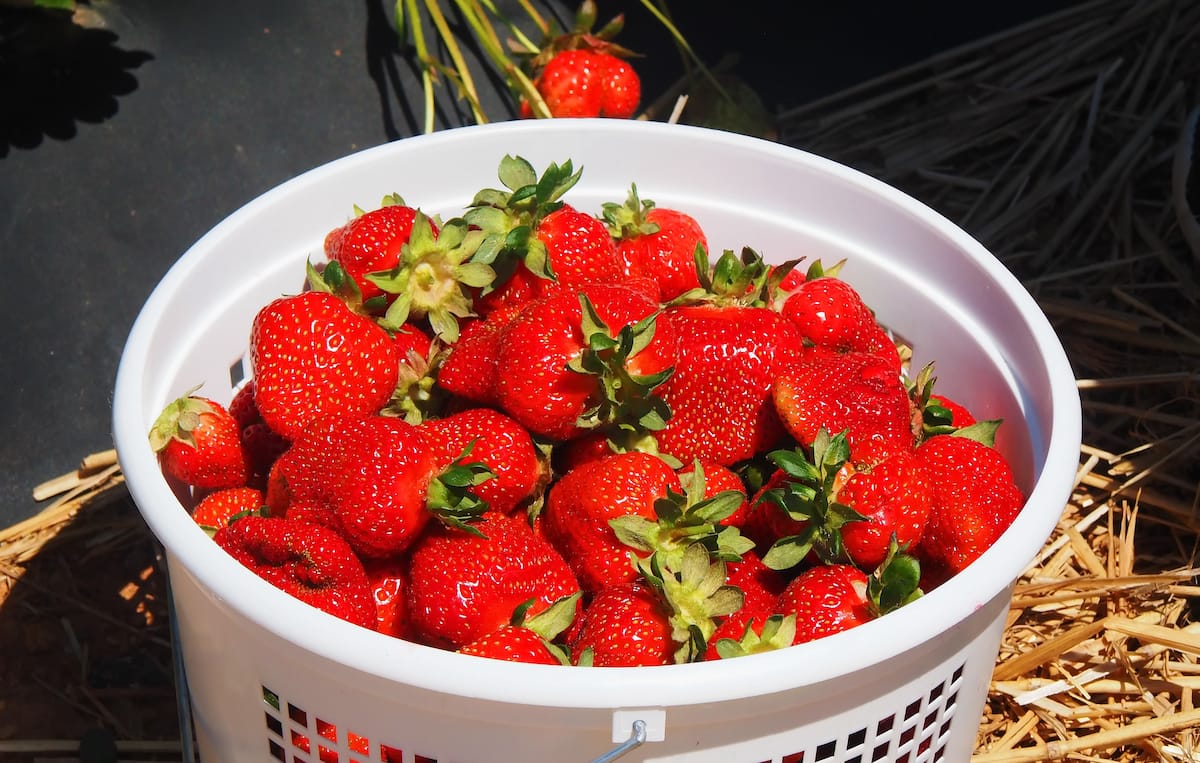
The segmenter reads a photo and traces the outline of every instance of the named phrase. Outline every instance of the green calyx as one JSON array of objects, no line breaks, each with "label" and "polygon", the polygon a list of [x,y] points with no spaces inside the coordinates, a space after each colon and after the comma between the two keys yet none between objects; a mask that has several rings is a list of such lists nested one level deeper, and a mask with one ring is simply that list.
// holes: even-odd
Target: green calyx
[{"label": "green calyx", "polygon": [[646,214],[655,207],[655,201],[639,199],[636,184],[633,184],[625,203],[606,202],[602,206],[602,217],[612,237],[618,240],[625,240],[655,233],[660,230],[660,226],[646,220]]},{"label": "green calyx", "polygon": [[473,315],[472,300],[464,288],[484,289],[495,280],[496,273],[489,265],[471,260],[485,236],[481,231],[470,229],[470,225],[460,217],[445,222],[436,237],[430,219],[419,211],[415,216],[409,241],[403,245],[397,266],[390,270],[367,274],[366,278],[385,292],[396,295],[379,323],[386,329],[397,330],[411,319],[427,319],[434,335],[450,343],[457,340],[459,332],[458,320]]},{"label": "green calyx", "polygon": [[917,559],[906,553],[906,549],[899,544],[893,534],[888,553],[884,560],[876,570],[868,576],[867,597],[873,613],[877,616],[889,613],[919,598],[923,595],[920,589],[920,566]]},{"label": "green calyx", "polygon": [[400,418],[411,424],[418,424],[435,416],[442,411],[447,395],[446,391],[436,384],[436,368],[445,351],[440,342],[434,339],[428,357],[423,357],[410,349],[399,365],[397,383],[390,399],[381,411],[382,415]]},{"label": "green calyx", "polygon": [[675,655],[676,663],[694,662],[701,659],[717,624],[715,619],[737,612],[743,605],[744,595],[740,588],[726,584],[727,572],[725,562],[719,560],[713,561],[702,545],[693,544],[686,547],[682,556],[672,556],[656,553],[638,561],[637,566],[644,580],[658,592],[671,613],[669,617],[674,642],[678,645]]},{"label": "green calyx", "polygon": [[473,489],[496,476],[484,463],[468,461],[475,444],[473,440],[450,465],[431,480],[427,491],[426,506],[444,525],[462,530],[481,538],[486,536],[471,523],[478,521],[488,509],[488,503],[475,493]]},{"label": "green calyx", "polygon": [[571,665],[571,651],[565,646],[554,641],[571,626],[575,618],[582,593],[577,593],[557,599],[550,607],[530,617],[527,612],[537,600],[531,598],[517,607],[510,622],[510,626],[524,628],[537,634],[548,652],[552,655],[563,665]]},{"label": "green calyx", "polygon": [[832,437],[822,428],[815,439],[811,461],[800,449],[772,451],[769,456],[788,478],[783,486],[766,491],[759,500],[775,504],[792,519],[804,523],[800,533],[778,539],[763,557],[764,564],[772,569],[783,570],[797,566],[813,551],[826,563],[845,563],[849,561],[840,530],[845,524],[866,519],[863,515],[833,499],[840,471],[849,458],[849,449],[844,432]]},{"label": "green calyx", "polygon": [[711,558],[728,562],[738,561],[754,544],[736,528],[721,526],[720,522],[734,513],[744,500],[744,495],[735,490],[724,491],[705,499],[705,486],[702,466],[697,461],[691,478],[683,493],[668,489],[668,495],[655,501],[654,508],[657,520],[653,521],[638,515],[628,515],[610,520],[610,525],[621,542],[638,551],[659,554],[676,564],[691,545],[699,545],[707,551]]},{"label": "green calyx", "polygon": [[364,301],[359,285],[340,263],[335,260],[325,263],[320,271],[311,261],[306,262],[306,279],[308,287],[312,291],[331,294],[342,300],[353,312],[363,315],[371,315],[384,307],[384,300],[379,297]]},{"label": "green calyx", "polygon": [[615,335],[598,314],[588,297],[581,293],[579,297],[582,309],[581,330],[585,340],[583,351],[566,365],[569,371],[596,377],[598,390],[593,404],[578,417],[576,424],[581,428],[601,431],[608,435],[610,447],[616,452],[655,446],[644,441],[649,435],[664,428],[670,415],[670,408],[663,399],[653,394],[655,389],[670,377],[673,367],[650,375],[633,374],[629,369],[629,361],[649,346],[654,338],[658,311],[633,324],[622,327]]},{"label": "green calyx", "polygon": [[172,440],[178,440],[192,447],[197,447],[193,432],[201,425],[203,415],[213,413],[214,409],[209,401],[193,395],[200,387],[196,386],[167,405],[156,419],[148,435],[149,442],[153,452],[157,453],[165,449]]},{"label": "green calyx", "polygon": [[506,155],[499,165],[498,177],[507,190],[483,189],[476,194],[464,217],[467,223],[477,228],[481,238],[472,262],[492,266],[503,272],[509,270],[513,262],[520,261],[534,274],[545,279],[554,279],[545,245],[536,235],[537,226],[544,217],[561,208],[563,195],[578,182],[583,170],[575,171],[569,159],[561,165],[551,163],[539,177],[529,162],[523,158]]},{"label": "green calyx", "polygon": [[767,652],[789,647],[794,643],[796,628],[796,614],[781,615],[775,614],[770,616],[764,621],[760,633],[753,629],[753,619],[747,622],[744,632],[740,639],[724,638],[717,640],[716,650],[721,659],[726,659]]},{"label": "green calyx", "polygon": [[709,263],[707,251],[699,244],[693,255],[700,287],[685,292],[673,300],[671,304],[687,304],[707,302],[724,305],[734,305],[754,307],[770,307],[775,303],[780,283],[799,263],[800,259],[790,260],[776,266],[768,265],[759,253],[747,246],[742,249],[740,256],[731,250],[725,250],[715,262]]},{"label": "green calyx", "polygon": [[932,396],[937,379],[934,375],[934,363],[925,364],[916,377],[907,383],[910,398],[920,415],[921,430],[919,434],[920,442],[937,435],[948,434],[973,440],[990,447],[994,446],[996,433],[1003,420],[997,419],[979,421],[964,427],[954,427],[952,412]]}]

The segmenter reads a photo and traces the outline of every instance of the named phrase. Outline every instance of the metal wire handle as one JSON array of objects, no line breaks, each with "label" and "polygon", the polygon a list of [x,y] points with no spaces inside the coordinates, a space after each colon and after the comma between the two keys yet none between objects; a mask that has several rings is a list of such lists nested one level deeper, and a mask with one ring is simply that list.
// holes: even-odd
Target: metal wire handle
[{"label": "metal wire handle", "polygon": [[609,763],[616,760],[645,742],[647,737],[647,723],[642,720],[635,720],[632,725],[630,738],[607,753],[594,759],[591,763]]}]

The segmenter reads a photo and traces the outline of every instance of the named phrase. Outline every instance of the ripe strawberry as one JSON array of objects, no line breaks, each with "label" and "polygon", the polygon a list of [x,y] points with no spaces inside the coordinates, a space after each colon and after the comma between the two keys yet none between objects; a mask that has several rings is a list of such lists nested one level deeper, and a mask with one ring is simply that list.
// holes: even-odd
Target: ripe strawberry
[{"label": "ripe strawberry", "polygon": [[641,99],[641,80],[635,69],[628,61],[613,55],[600,52],[600,77],[601,93],[600,116],[614,118],[631,118],[635,115]]},{"label": "ripe strawberry", "polygon": [[246,456],[241,445],[240,431],[236,421],[226,408],[213,400],[188,393],[168,404],[156,420],[148,435],[150,446],[157,453],[163,469],[171,476],[192,487],[217,489],[246,486],[249,475]]},{"label": "ripe strawberry", "polygon": [[842,543],[849,558],[861,568],[871,570],[881,564],[887,555],[889,544],[893,539],[908,548],[919,540],[929,518],[933,495],[933,484],[929,472],[913,453],[901,451],[888,457],[866,470],[853,472],[833,498],[866,518],[862,521],[846,523],[841,529]]},{"label": "ripe strawberry", "polygon": [[585,651],[589,653],[592,665],[603,667],[629,667],[673,664],[677,645],[674,640],[669,610],[654,589],[646,583],[637,580],[608,586],[598,591],[584,611],[581,629],[571,649],[575,663],[585,658]]},{"label": "ripe strawberry", "polygon": [[501,408],[535,434],[561,440],[580,435],[585,428],[601,428],[607,431],[626,426],[635,428],[637,436],[659,427],[666,414],[662,405],[651,393],[669,373],[675,354],[675,336],[670,325],[654,320],[657,305],[645,296],[619,285],[592,285],[581,287],[579,294],[561,294],[530,303],[509,322],[499,340],[496,395]]},{"label": "ripe strawberry", "polygon": [[416,635],[426,643],[458,649],[510,623],[516,609],[532,599],[536,601],[526,609],[530,617],[544,610],[563,597],[572,596],[581,589],[562,556],[521,518],[488,511],[470,532],[454,527],[434,526],[423,535],[411,552],[410,561],[409,608]]},{"label": "ripe strawberry", "polygon": [[931,394],[930,401],[942,407],[949,415],[951,428],[960,429],[976,424],[977,420],[967,408],[949,397],[939,394]]},{"label": "ripe strawberry", "polygon": [[407,566],[394,558],[365,563],[365,568],[371,588],[375,605],[376,618],[375,631],[397,638],[409,639],[411,635],[410,617],[408,613],[407,594]]},{"label": "ripe strawberry", "polygon": [[640,77],[629,63],[608,53],[585,49],[573,49],[560,51],[550,59],[535,80],[534,84],[553,117],[601,117],[628,118],[633,116],[640,101],[641,91]]},{"label": "ripe strawberry", "polygon": [[403,245],[409,241],[418,210],[408,206],[396,195],[384,197],[381,208],[359,214],[344,225],[329,232],[324,241],[325,254],[330,261],[338,262],[360,290],[362,301],[383,297],[383,293],[378,286],[365,277],[369,273],[389,270],[397,266]]},{"label": "ripe strawberry", "polygon": [[796,615],[787,615],[755,613],[743,620],[731,617],[721,624],[710,639],[704,657],[705,661],[730,658],[773,651],[791,646],[795,643],[796,625]]},{"label": "ripe strawberry", "polygon": [[469,319],[463,322],[459,338],[442,357],[437,369],[437,385],[452,394],[471,402],[486,405],[496,405],[497,367],[501,335],[505,327],[520,310],[519,304],[492,311],[483,319]]},{"label": "ripe strawberry", "polygon": [[933,392],[937,380],[934,374],[934,363],[929,363],[918,372],[917,376],[908,383],[909,394],[913,404],[920,417],[921,430],[920,437],[922,441],[936,435],[953,433],[958,430],[969,427],[981,427],[977,435],[972,435],[972,439],[986,438],[987,444],[991,444],[1000,421],[977,422],[974,416],[962,405],[944,396]]},{"label": "ripe strawberry", "polygon": [[327,416],[350,416],[376,413],[387,403],[396,386],[400,358],[394,340],[369,318],[354,313],[341,299],[329,293],[307,292],[277,299],[260,310],[253,322],[250,349],[256,384],[255,401],[264,420],[272,430],[294,441],[310,423]]},{"label": "ripe strawberry", "polygon": [[654,502],[668,496],[668,490],[680,484],[675,473],[661,458],[640,452],[614,454],[600,460],[583,464],[560,478],[551,488],[541,518],[543,532],[567,560],[583,589],[593,591],[634,580],[638,575],[630,560],[631,549],[619,540],[609,521],[627,515],[636,515],[651,521],[655,520]]},{"label": "ripe strawberry", "polygon": [[639,199],[637,189],[633,185],[625,204],[607,203],[603,205],[603,217],[617,243],[627,275],[643,275],[649,277],[657,287],[657,299],[662,302],[667,302],[692,289],[700,287],[695,258],[696,249],[708,250],[707,239],[699,223],[691,216],[679,210],[655,206],[653,201]]},{"label": "ripe strawberry", "polygon": [[470,446],[469,461],[483,463],[495,476],[473,488],[472,492],[495,512],[511,513],[536,495],[543,486],[546,470],[529,433],[514,420],[495,410],[484,408],[470,408],[439,419],[430,420],[420,425],[432,449],[434,465],[439,471],[448,467]]},{"label": "ripe strawberry", "polygon": [[264,481],[275,461],[290,445],[289,441],[272,430],[261,417],[254,399],[255,389],[254,379],[249,379],[236,392],[229,406],[230,413],[239,423],[241,444],[246,455],[251,481],[258,484]]},{"label": "ripe strawberry", "polygon": [[728,468],[717,464],[701,464],[699,469],[694,465],[679,470],[680,481],[683,488],[687,491],[693,480],[698,477],[704,481],[703,498],[712,498],[723,492],[732,491],[741,494],[743,500],[731,514],[719,520],[721,525],[741,528],[744,524],[750,509],[750,502],[744,484],[735,472]]},{"label": "ripe strawberry", "polygon": [[913,450],[920,426],[919,416],[910,399],[908,390],[890,362],[874,354],[859,352],[837,353],[813,349],[792,360],[775,381],[772,394],[775,407],[789,433],[801,444],[811,447],[819,431],[838,432],[845,431],[852,461],[859,466],[875,463],[896,452]]},{"label": "ripe strawberry", "polygon": [[196,523],[211,534],[228,525],[232,519],[240,515],[260,512],[264,505],[264,494],[259,490],[247,487],[236,487],[217,490],[206,495],[194,508],[191,516]]},{"label": "ripe strawberry", "polygon": [[841,279],[825,276],[806,280],[795,288],[782,304],[780,311],[783,316],[796,323],[806,341],[817,347],[840,353],[851,352],[864,352],[878,355],[892,364],[898,374],[901,368],[901,359],[894,342],[876,321],[874,314],[851,285]]},{"label": "ripe strawberry", "polygon": [[477,193],[465,216],[466,221],[481,230],[483,237],[473,257],[475,261],[493,266],[498,275],[495,283],[474,300],[475,311],[483,316],[506,305],[520,305],[537,298],[560,292],[573,293],[587,284],[610,284],[620,282],[623,276],[623,267],[614,242],[601,221],[562,202],[561,198],[578,180],[581,173],[574,171],[571,162],[549,165],[540,178],[527,160],[508,156],[500,163],[499,178],[507,190],[485,189]]},{"label": "ripe strawberry", "polygon": [[578,612],[580,595],[576,594],[561,599],[545,610],[531,617],[526,617],[525,606],[519,607],[511,622],[468,644],[459,649],[460,653],[502,660],[535,664],[570,664],[570,654],[565,648],[552,642],[571,626]]},{"label": "ripe strawberry", "polygon": [[241,564],[269,583],[308,604],[349,622],[371,629],[376,625],[376,613],[367,576],[362,564],[344,540],[336,533],[323,527],[272,517],[246,516],[219,530],[214,537],[215,542]]},{"label": "ripe strawberry", "polygon": [[659,393],[671,410],[671,417],[657,437],[660,449],[686,463],[696,459],[726,466],[766,451],[779,442],[785,432],[771,402],[771,387],[786,358],[801,351],[800,336],[788,322],[769,309],[751,306],[702,304],[669,308],[664,314],[674,326],[680,344],[674,373],[662,386]]},{"label": "ripe strawberry", "polygon": [[936,585],[965,568],[991,546],[1018,515],[1024,503],[1024,496],[1015,483],[1011,469],[1003,455],[992,447],[964,436],[938,435],[928,439],[917,448],[916,457],[929,470],[933,480],[932,510],[921,540],[913,549],[913,554],[921,561],[928,586]]},{"label": "ripe strawberry", "polygon": [[793,643],[799,644],[841,632],[874,619],[875,615],[868,600],[868,576],[854,566],[845,564],[817,565],[802,573],[790,582],[780,597],[779,612],[795,616],[796,628]]}]

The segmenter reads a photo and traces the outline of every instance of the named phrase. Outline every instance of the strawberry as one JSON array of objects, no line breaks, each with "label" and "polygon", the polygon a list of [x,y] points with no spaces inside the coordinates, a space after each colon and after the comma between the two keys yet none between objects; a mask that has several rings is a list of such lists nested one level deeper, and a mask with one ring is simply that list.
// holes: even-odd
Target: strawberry
[{"label": "strawberry", "polygon": [[371,629],[376,625],[376,613],[369,582],[364,567],[346,542],[336,533],[323,527],[272,517],[246,516],[219,530],[214,537],[215,542],[241,564],[269,583],[308,604],[349,622]]},{"label": "strawberry", "polygon": [[583,588],[592,591],[634,580],[638,575],[630,560],[631,549],[622,543],[609,523],[620,516],[636,515],[652,522],[656,519],[654,502],[668,496],[668,491],[679,484],[677,475],[662,459],[646,453],[629,452],[613,454],[597,461],[586,463],[567,473],[551,486],[541,518],[542,530],[567,560]]},{"label": "strawberry", "polygon": [[579,585],[563,557],[521,518],[488,511],[470,532],[458,527],[435,526],[424,534],[412,550],[410,557],[409,607],[413,626],[418,638],[429,644],[458,649],[510,623],[516,609],[532,599],[526,611],[532,616],[550,607],[556,600],[579,593]]},{"label": "strawberry", "polygon": [[497,367],[501,335],[505,327],[520,310],[521,305],[511,305],[491,312],[484,318],[469,319],[463,322],[458,340],[452,345],[441,359],[437,369],[437,385],[450,393],[471,402],[486,405],[496,405]]},{"label": "strawberry", "polygon": [[732,491],[740,494],[743,500],[732,513],[718,521],[721,525],[739,527],[744,525],[750,509],[750,504],[744,484],[735,472],[728,468],[717,464],[697,464],[679,470],[680,483],[686,492],[694,479],[698,478],[704,481],[703,498],[712,498],[723,492]]},{"label": "strawberry", "polygon": [[248,487],[235,487],[216,490],[207,495],[192,509],[192,517],[195,522],[211,535],[221,528],[226,526],[237,516],[263,511],[264,497],[260,490]]},{"label": "strawberry", "polygon": [[845,431],[852,461],[857,465],[870,465],[897,451],[912,451],[920,428],[919,416],[910,399],[908,390],[890,362],[874,354],[861,352],[838,353],[814,349],[791,361],[775,381],[772,393],[774,404],[788,432],[801,444],[811,447],[819,431],[840,432]]},{"label": "strawberry", "polygon": [[546,470],[535,444],[527,431],[511,418],[492,409],[470,408],[439,419],[430,420],[420,425],[432,449],[435,466],[439,471],[448,467],[470,446],[470,461],[481,463],[489,469],[494,477],[473,488],[473,492],[494,511],[510,513],[535,496],[543,486]]},{"label": "strawberry", "polygon": [[659,429],[667,414],[660,401],[650,393],[668,376],[675,354],[675,336],[669,325],[659,324],[654,318],[657,305],[646,297],[621,285],[588,285],[577,294],[561,294],[529,303],[506,327],[499,341],[496,396],[501,408],[535,434],[560,440],[578,436],[584,428],[603,428],[606,432],[626,427],[635,439],[648,430]]},{"label": "strawberry", "polygon": [[640,77],[629,63],[611,54],[594,50],[575,49],[558,52],[546,64],[534,82],[552,117],[600,117],[629,118],[633,116],[640,102],[641,90]]},{"label": "strawberry", "polygon": [[612,202],[603,204],[603,217],[611,234],[618,242],[618,249],[627,275],[645,275],[656,285],[658,301],[667,302],[700,285],[696,270],[695,254],[698,247],[707,253],[708,246],[705,234],[695,218],[679,210],[656,206],[653,201],[640,199],[634,185],[624,205]]},{"label": "strawberry", "polygon": [[226,408],[213,400],[188,393],[168,404],[157,418],[148,435],[150,446],[158,455],[161,466],[172,477],[192,487],[216,489],[245,486],[249,477],[247,458],[241,444],[240,430],[236,421]]},{"label": "strawberry", "polygon": [[796,631],[796,615],[762,614],[750,615],[745,621],[730,617],[718,627],[709,641],[704,657],[705,661],[730,658],[773,651],[791,646],[795,643]]},{"label": "strawberry", "polygon": [[878,355],[891,364],[897,374],[901,369],[901,358],[892,339],[876,321],[874,314],[863,301],[858,292],[849,283],[834,277],[824,276],[805,280],[789,294],[780,309],[782,315],[797,325],[806,342],[816,347],[839,353],[862,352]]},{"label": "strawberry", "polygon": [[498,275],[494,284],[484,290],[474,302],[476,312],[485,315],[505,305],[517,305],[561,291],[573,293],[584,285],[617,283],[623,278],[623,267],[614,242],[602,221],[561,202],[561,198],[579,179],[581,172],[574,171],[571,162],[548,165],[540,178],[526,159],[507,156],[500,163],[499,178],[507,190],[485,189],[477,193],[464,217],[469,224],[481,229],[483,237],[473,257],[474,261],[491,265]]},{"label": "strawberry", "polygon": [[250,349],[256,387],[255,401],[263,419],[272,430],[293,441],[310,423],[327,416],[349,416],[375,413],[384,407],[396,387],[400,358],[394,340],[369,318],[354,313],[340,298],[326,292],[307,292],[277,299],[259,311],[253,322]]},{"label": "strawberry", "polygon": [[552,642],[572,624],[578,611],[579,593],[562,599],[533,617],[526,617],[525,606],[519,607],[511,622],[468,644],[459,649],[459,653],[502,660],[535,664],[571,664],[568,650]]},{"label": "strawberry", "polygon": [[402,247],[410,238],[418,210],[408,206],[396,195],[384,197],[381,208],[359,214],[344,225],[329,232],[324,241],[325,254],[330,261],[339,263],[359,289],[363,301],[381,298],[383,294],[379,287],[366,277],[368,273],[390,270],[398,264]]},{"label": "strawberry", "polygon": [[629,667],[673,664],[677,646],[672,636],[673,632],[668,608],[651,586],[643,582],[634,580],[605,587],[596,593],[584,611],[579,634],[572,647],[573,660],[577,662],[589,655],[593,665],[604,667]]},{"label": "strawberry", "polygon": [[465,220],[456,218],[446,222],[440,230],[420,212],[413,221],[411,239],[401,248],[397,263],[389,270],[367,274],[366,279],[392,297],[391,302],[380,322],[385,328],[397,330],[411,320],[427,320],[435,337],[453,343],[459,336],[459,320],[474,314],[471,300],[475,290],[491,284],[497,276],[490,265],[471,260],[485,235],[480,231],[471,229]]},{"label": "strawberry", "polygon": [[897,452],[867,469],[856,470],[847,461],[849,453],[845,432],[832,438],[822,430],[814,443],[811,463],[801,451],[775,451],[771,456],[788,477],[782,485],[766,492],[762,499],[780,506],[797,524],[794,533],[778,539],[765,557],[766,564],[778,570],[793,567],[808,557],[810,550],[827,563],[851,562],[865,569],[875,569],[886,557],[892,541],[908,546],[919,539],[929,516],[932,494],[931,475],[910,451]]},{"label": "strawberry", "polygon": [[841,564],[821,565],[808,569],[792,580],[780,595],[778,612],[795,618],[796,627],[793,644],[803,643],[844,631],[891,612],[921,596],[919,587],[920,569],[915,559],[900,552],[898,545],[892,544],[884,561],[875,572],[870,575],[851,565]]},{"label": "strawberry", "polygon": [[375,605],[376,618],[375,631],[400,639],[410,639],[411,632],[407,601],[407,566],[394,558],[382,560],[366,562],[365,566]]},{"label": "strawberry", "polygon": [[290,445],[289,441],[272,430],[261,417],[254,399],[255,389],[254,379],[249,379],[236,392],[228,409],[240,426],[240,438],[246,457],[251,480],[257,484],[263,481],[268,474],[274,462]]},{"label": "strawberry", "polygon": [[929,438],[917,448],[916,457],[931,473],[933,481],[932,510],[922,538],[912,552],[921,561],[928,586],[936,585],[965,568],[991,546],[1018,515],[1024,503],[1024,496],[1015,483],[1011,469],[1003,455],[988,444],[970,438],[971,430],[962,430],[969,436],[939,435]]},{"label": "strawberry", "polygon": [[686,463],[697,459],[726,466],[750,458],[775,446],[785,434],[770,397],[774,381],[789,359],[803,352],[801,338],[794,325],[766,306],[772,286],[767,280],[767,267],[756,253],[745,249],[741,262],[732,252],[725,252],[710,272],[700,273],[704,289],[713,295],[708,302],[670,307],[663,314],[673,324],[680,345],[674,372],[658,392],[671,410],[671,417],[657,437],[660,449]]}]

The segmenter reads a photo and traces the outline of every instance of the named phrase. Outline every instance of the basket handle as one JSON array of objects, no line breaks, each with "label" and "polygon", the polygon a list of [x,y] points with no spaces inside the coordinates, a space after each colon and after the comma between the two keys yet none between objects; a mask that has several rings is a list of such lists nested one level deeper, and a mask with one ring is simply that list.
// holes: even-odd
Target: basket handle
[{"label": "basket handle", "polygon": [[632,724],[630,737],[615,748],[591,761],[591,763],[609,763],[616,760],[645,742],[647,738],[647,725],[645,720],[635,720]]}]

